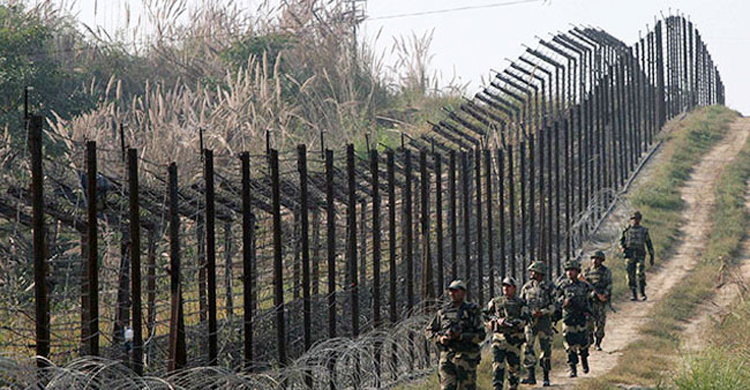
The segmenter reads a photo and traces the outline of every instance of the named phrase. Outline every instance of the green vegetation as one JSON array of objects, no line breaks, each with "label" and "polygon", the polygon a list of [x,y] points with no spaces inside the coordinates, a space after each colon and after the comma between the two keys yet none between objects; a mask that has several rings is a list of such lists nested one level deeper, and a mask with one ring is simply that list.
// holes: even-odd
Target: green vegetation
[{"label": "green vegetation", "polygon": [[[662,152],[665,156],[665,163],[656,167],[650,180],[641,184],[628,200],[644,214],[644,224],[650,228],[656,252],[656,263],[668,258],[678,239],[677,234],[682,221],[679,215],[685,206],[680,197],[680,188],[689,178],[693,168],[705,153],[725,135],[732,120],[736,118],[736,113],[723,107],[707,107],[696,111],[677,124],[677,128],[665,135]],[[685,320],[692,314],[692,310],[709,293],[716,273],[706,272],[691,273],[691,277],[675,289],[656,310],[664,315],[656,314],[643,333],[643,338],[629,346],[619,364],[608,376],[594,380],[581,378],[581,389],[616,389],[616,383],[641,383],[645,380],[657,384],[664,376],[664,367],[668,367],[674,357],[663,352],[676,352],[681,321]],[[729,258],[728,254],[735,250],[742,235],[745,214],[737,209],[737,195],[733,184],[736,180],[727,177],[739,172],[750,171],[750,166],[738,165],[729,169],[723,174],[717,189],[717,210],[721,204],[722,211],[717,213],[716,224],[712,234],[712,243],[705,253],[705,259]],[[607,261],[613,270],[615,296],[622,300],[626,289],[624,261],[619,255]],[[491,388],[491,355],[485,351],[478,373],[478,388]],[[418,383],[405,385],[399,389],[417,390],[437,388],[437,375],[433,374],[427,379]],[[553,367],[562,367],[565,359],[559,336],[554,338],[553,357]],[[743,192],[739,196],[741,208],[744,203]],[[732,188],[733,196],[725,195]],[[710,263],[716,269],[715,261],[711,259]]]},{"label": "green vegetation", "polygon": [[[671,367],[679,353],[680,336],[683,326],[695,313],[697,306],[712,295],[715,283],[720,272],[734,265],[735,258],[749,218],[745,205],[746,183],[750,175],[750,141],[732,163],[720,174],[715,191],[716,201],[712,214],[712,224],[707,245],[698,264],[685,279],[679,282],[655,308],[650,321],[644,328],[640,339],[626,348],[616,367],[609,374],[594,380],[582,381],[581,389],[615,389],[617,383],[635,383],[643,385],[663,385],[671,373],[664,367]],[[688,121],[684,135],[677,132],[676,137],[681,137],[671,146],[677,146],[671,160],[679,156],[696,160],[727,131],[729,121],[737,115],[725,108],[710,107],[700,111]],[[668,210],[679,210],[683,205],[674,198],[677,188],[659,185],[666,179],[674,183],[684,183],[690,172],[690,165],[677,162],[672,168],[660,172],[660,180],[651,181],[636,197],[642,206],[649,207],[646,215],[655,212],[671,220],[675,218]],[[694,374],[696,380],[712,380],[720,377],[714,369],[703,360],[689,359],[685,370],[678,379],[682,383],[688,383],[687,377]],[[675,241],[676,227],[674,232],[666,236],[660,234],[653,239],[662,247]],[[678,387],[681,389],[748,388],[744,387],[725,387],[717,382],[717,386]],[[727,359],[723,368],[730,371],[737,360]]]}]

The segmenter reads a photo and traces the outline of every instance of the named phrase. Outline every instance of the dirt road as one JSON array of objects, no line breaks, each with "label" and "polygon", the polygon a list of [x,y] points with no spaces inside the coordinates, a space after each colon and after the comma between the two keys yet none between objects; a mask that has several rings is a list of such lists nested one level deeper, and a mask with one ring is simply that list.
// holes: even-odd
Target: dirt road
[{"label": "dirt road", "polygon": [[[630,302],[621,302],[616,305],[618,312],[609,314],[607,324],[607,335],[603,344],[603,352],[592,351],[591,359],[591,372],[581,377],[597,377],[610,371],[617,363],[623,349],[631,343],[638,340],[641,329],[650,319],[655,307],[667,294],[696,264],[705,245],[707,231],[710,227],[711,209],[714,203],[714,190],[718,174],[740,151],[750,133],[750,118],[741,118],[734,123],[726,137],[703,158],[686,184],[681,190],[681,195],[687,206],[683,213],[685,223],[680,232],[681,241],[677,246],[674,255],[655,272],[648,275],[648,301]],[[568,378],[565,367],[557,367],[552,376],[553,388],[575,389],[575,379]],[[696,318],[694,328],[686,331],[700,337],[700,331],[711,317],[711,312]],[[731,289],[727,288],[726,297],[718,296],[720,302],[731,302],[732,296]],[[649,165],[654,166],[660,163],[659,155]],[[638,181],[642,181],[649,176],[646,171]],[[616,219],[621,212],[615,212],[612,219]],[[750,265],[743,268],[750,274]],[[613,223],[622,224],[621,220]]]}]

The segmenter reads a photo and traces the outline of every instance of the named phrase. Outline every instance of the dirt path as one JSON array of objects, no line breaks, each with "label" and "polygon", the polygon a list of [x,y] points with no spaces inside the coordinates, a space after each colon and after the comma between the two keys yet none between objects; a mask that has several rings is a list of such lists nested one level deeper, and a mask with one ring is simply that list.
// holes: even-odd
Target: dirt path
[{"label": "dirt path", "polygon": [[[705,244],[707,231],[710,225],[710,210],[714,203],[714,187],[719,171],[738,154],[750,133],[750,118],[741,118],[734,123],[726,137],[705,156],[692,174],[691,178],[681,190],[681,195],[687,206],[683,214],[685,224],[680,230],[681,241],[671,259],[656,272],[648,275],[648,301],[632,302],[628,301],[617,304],[618,313],[609,313],[607,324],[607,335],[604,341],[602,352],[592,351],[590,373],[580,377],[597,377],[610,371],[617,363],[623,349],[638,338],[641,328],[650,320],[655,305],[663,299],[667,294],[695,265]],[[565,367],[556,367],[552,376],[553,388],[575,389],[575,379],[568,378]],[[651,162],[652,166],[659,163],[659,158]]]},{"label": "dirt path", "polygon": [[[684,351],[689,352],[699,351],[704,344],[700,341],[705,340],[704,334],[711,330],[716,320],[722,318],[728,313],[730,305],[748,293],[748,283],[750,283],[750,238],[747,237],[743,240],[739,256],[738,266],[724,272],[718,280],[714,297],[703,303],[696,310],[697,315],[691,319],[685,328],[681,345]],[[745,199],[745,207],[750,210],[750,190]]]}]

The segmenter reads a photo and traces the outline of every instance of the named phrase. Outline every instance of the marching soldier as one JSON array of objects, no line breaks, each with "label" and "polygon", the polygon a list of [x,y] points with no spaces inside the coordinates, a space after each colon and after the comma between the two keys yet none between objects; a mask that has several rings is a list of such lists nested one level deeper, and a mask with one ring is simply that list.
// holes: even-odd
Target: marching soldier
[{"label": "marching soldier", "polygon": [[567,278],[558,286],[557,297],[562,306],[563,334],[564,346],[568,357],[567,361],[570,369],[569,373],[571,378],[577,377],[577,365],[580,357],[583,373],[589,373],[588,357],[589,353],[588,348],[590,343],[587,318],[590,314],[589,299],[591,289],[587,283],[579,279],[581,266],[578,260],[568,260],[564,266]]},{"label": "marching soldier", "polygon": [[440,309],[426,330],[426,338],[436,343],[439,350],[439,377],[442,390],[476,390],[476,368],[481,359],[480,344],[487,335],[482,320],[481,308],[476,304],[465,301],[466,291],[466,285],[461,280],[455,280],[449,285],[448,290],[451,301]]},{"label": "marching soldier", "polygon": [[518,389],[520,368],[520,355],[521,347],[524,341],[524,326],[528,323],[529,317],[528,309],[525,301],[516,295],[516,280],[511,277],[507,277],[503,280],[502,289],[502,295],[491,300],[484,312],[488,327],[492,332],[493,376],[493,386],[495,390],[503,390],[505,366],[507,361],[509,390]]},{"label": "marching soldier", "polygon": [[541,351],[540,364],[543,370],[543,387],[550,386],[549,375],[551,364],[551,345],[553,333],[552,317],[556,308],[554,288],[551,282],[545,280],[547,269],[545,262],[535,261],[528,269],[530,273],[530,279],[522,288],[520,296],[527,303],[531,317],[530,322],[525,329],[526,344],[524,354],[524,366],[527,371],[527,376],[521,383],[526,384],[536,384],[535,371],[536,358],[534,348],[536,338],[538,338]]},{"label": "marching soldier", "polygon": [[601,343],[605,335],[605,329],[607,310],[608,306],[611,305],[612,281],[612,273],[610,269],[603,265],[605,259],[605,255],[603,251],[597,251],[591,256],[592,264],[583,272],[583,278],[588,282],[592,289],[591,296],[591,305],[593,329],[592,328],[593,339],[597,351],[601,351]]},{"label": "marching soldier", "polygon": [[637,301],[638,299],[636,288],[639,288],[643,300],[647,299],[645,292],[646,281],[645,272],[645,264],[646,248],[648,250],[650,266],[654,264],[654,249],[650,238],[648,229],[640,225],[642,215],[638,210],[631,215],[630,224],[623,232],[620,241],[620,245],[627,263],[627,273],[628,285],[632,292],[632,301]]}]

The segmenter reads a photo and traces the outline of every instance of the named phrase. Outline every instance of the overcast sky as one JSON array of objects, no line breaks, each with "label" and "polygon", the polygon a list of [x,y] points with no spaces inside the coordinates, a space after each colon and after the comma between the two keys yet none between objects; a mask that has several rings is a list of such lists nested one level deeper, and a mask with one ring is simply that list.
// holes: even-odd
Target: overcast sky
[{"label": "overcast sky", "polygon": [[[689,16],[704,37],[725,82],[728,106],[750,114],[750,0],[551,0],[502,6],[492,6],[515,0],[367,0],[367,19],[363,28],[363,36],[388,55],[394,38],[415,33],[419,35],[434,30],[431,51],[434,56],[430,65],[447,81],[454,77],[469,83],[469,93],[475,93],[479,87],[482,76],[486,79],[490,69],[502,70],[508,65],[504,58],[517,58],[523,51],[522,44],[534,45],[536,35],[547,39],[550,33],[568,30],[571,24],[598,26],[630,45],[637,40],[639,31],[646,31],[646,24],[653,26],[655,15],[679,12]],[[86,23],[111,28],[124,20],[124,4],[130,3],[132,15],[140,11],[142,0],[77,0],[72,6]],[[259,0],[238,0],[233,3],[254,8]],[[440,10],[488,6],[488,7],[433,13]],[[206,0],[187,0],[190,4],[197,5]],[[421,15],[395,17],[407,14]],[[373,39],[380,32],[379,39]]]}]

